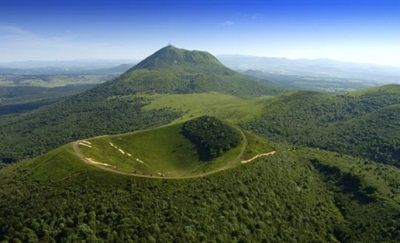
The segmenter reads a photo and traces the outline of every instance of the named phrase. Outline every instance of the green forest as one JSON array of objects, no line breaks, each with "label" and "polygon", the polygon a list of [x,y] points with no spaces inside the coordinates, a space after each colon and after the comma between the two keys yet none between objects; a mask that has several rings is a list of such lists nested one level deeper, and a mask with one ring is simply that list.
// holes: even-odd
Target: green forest
[{"label": "green forest", "polygon": [[203,178],[182,180],[143,179],[115,174],[84,164],[65,146],[37,159],[6,167],[0,171],[0,208],[0,240],[10,240],[26,242],[45,241],[67,242],[84,240],[91,241],[180,242],[197,241],[220,242],[230,241],[237,242],[270,241],[297,242],[302,241],[333,242],[340,241],[355,242],[376,241],[397,242],[400,238],[400,196],[399,171],[395,168],[329,152],[291,147],[275,144],[278,151],[276,155],[261,159],[256,162]]},{"label": "green forest", "polygon": [[182,127],[182,132],[184,135],[186,137],[195,144],[199,152],[200,158],[205,161],[215,158],[221,155],[230,149],[237,146],[241,140],[241,136],[238,131],[231,127],[225,124],[221,121],[213,117],[203,116],[198,118],[185,122]]},{"label": "green forest", "polygon": [[267,104],[263,115],[242,126],[258,134],[262,134],[266,137],[280,141],[286,141],[294,144],[315,147],[366,158],[375,161],[400,166],[400,85],[388,85],[376,88],[348,93],[343,95],[332,95],[323,93],[304,91],[286,94],[273,99]]}]

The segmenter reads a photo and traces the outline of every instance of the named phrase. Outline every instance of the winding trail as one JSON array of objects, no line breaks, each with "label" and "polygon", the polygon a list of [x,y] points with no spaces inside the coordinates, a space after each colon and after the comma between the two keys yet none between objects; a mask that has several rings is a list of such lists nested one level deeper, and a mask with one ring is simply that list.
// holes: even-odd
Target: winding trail
[{"label": "winding trail", "polygon": [[261,157],[268,156],[272,155],[276,153],[276,151],[271,151],[271,152],[259,154],[255,156],[250,159],[246,160],[242,160],[241,163],[243,164],[251,162]]},{"label": "winding trail", "polygon": [[194,175],[180,176],[162,176],[146,175],[134,173],[125,172],[117,170],[115,166],[109,165],[109,164],[96,161],[88,157],[85,157],[79,147],[79,145],[84,140],[78,140],[71,143],[74,151],[79,158],[85,163],[100,169],[119,174],[123,175],[134,176],[143,178],[164,179],[186,179],[199,178],[211,175],[234,167],[240,161],[240,163],[247,163],[252,161],[258,158],[275,154],[276,151],[274,151],[257,155],[252,158],[248,160],[241,161],[240,160],[247,147],[248,143],[247,138],[243,131],[241,129],[237,128],[241,134],[243,139],[243,144],[239,153],[234,160],[227,162],[226,165],[214,170]]}]

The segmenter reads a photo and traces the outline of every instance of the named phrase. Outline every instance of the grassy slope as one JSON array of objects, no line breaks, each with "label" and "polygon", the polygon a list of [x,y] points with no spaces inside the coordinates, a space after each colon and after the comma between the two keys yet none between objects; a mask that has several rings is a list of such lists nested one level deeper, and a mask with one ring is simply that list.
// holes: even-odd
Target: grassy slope
[{"label": "grassy slope", "polygon": [[252,158],[257,155],[273,151],[275,151],[275,148],[267,141],[259,136],[247,131],[244,131],[247,141],[247,146],[243,154],[242,159],[243,160],[247,160]]},{"label": "grassy slope", "polygon": [[[238,165],[241,158],[237,158],[242,149],[246,145],[244,140],[236,147],[230,150],[225,154],[211,161],[205,162],[201,162],[196,149],[194,145],[180,133],[182,124],[179,124],[160,128],[120,135],[108,136],[103,136],[87,140],[91,142],[92,149],[79,144],[79,148],[85,157],[90,157],[96,161],[116,166],[118,171],[148,175],[153,175],[174,176],[183,176],[194,175],[224,168],[228,168]],[[259,150],[261,154],[273,150],[265,141],[254,135],[247,133],[246,136],[251,141],[246,148],[244,157],[254,156]],[[118,149],[111,146],[110,143],[123,150],[125,154],[121,153]],[[136,161],[138,157],[143,163]],[[127,156],[128,152],[132,156]]]},{"label": "grassy slope", "polygon": [[174,123],[185,121],[197,116],[206,115],[214,116],[229,122],[236,123],[249,120],[262,114],[265,105],[265,101],[271,98],[267,96],[252,99],[248,98],[241,98],[236,96],[214,92],[209,93],[187,94],[143,95],[145,97],[150,99],[151,103],[145,106],[143,110],[151,110],[165,108],[165,107],[183,114],[183,115],[174,121]]},{"label": "grassy slope", "polygon": [[[393,167],[369,163],[349,157],[343,157],[333,153],[307,149],[294,150],[278,145],[278,153],[273,156],[263,158],[251,163],[204,178],[177,180],[154,180],[114,174],[83,163],[73,153],[71,146],[67,145],[36,159],[7,167],[0,171],[0,240],[13,238],[25,241],[29,239],[56,240],[103,239],[125,241],[175,241],[179,242],[196,241],[259,241],[266,239],[273,241],[332,241],[336,239],[352,241],[399,241],[400,214],[398,185],[399,171]],[[343,178],[359,178],[353,191],[342,187]],[[323,164],[351,174],[324,173],[335,169],[327,170],[317,164]],[[374,200],[368,203],[358,201],[363,193]],[[346,202],[344,209],[342,202]]]}]

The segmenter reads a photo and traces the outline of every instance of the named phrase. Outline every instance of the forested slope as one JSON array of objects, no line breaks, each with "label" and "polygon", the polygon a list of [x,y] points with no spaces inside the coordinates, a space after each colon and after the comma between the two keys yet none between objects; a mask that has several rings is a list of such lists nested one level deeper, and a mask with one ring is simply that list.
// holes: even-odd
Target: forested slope
[{"label": "forested slope", "polygon": [[84,93],[66,99],[50,106],[36,110],[36,111],[15,116],[2,116],[0,119],[0,137],[2,137],[0,144],[0,161],[7,163],[13,162],[19,159],[29,157],[34,157],[64,144],[68,142],[82,138],[91,137],[98,135],[122,133],[164,124],[169,122],[176,118],[178,114],[167,109],[160,109],[148,111],[142,111],[142,107],[148,103],[147,99],[139,98],[128,101],[123,99],[113,98],[107,99],[97,96],[88,96]]},{"label": "forested slope", "polygon": [[279,96],[267,103],[263,116],[243,125],[245,127],[269,138],[287,141],[291,143],[321,148],[333,151],[364,157],[376,161],[400,166],[400,93],[400,85],[390,85],[377,88],[341,95],[331,95],[322,93],[302,91]]},{"label": "forested slope", "polygon": [[[0,240],[43,241],[55,240],[59,242],[84,240],[93,241],[101,239],[111,241],[163,242],[168,241],[182,242],[195,241],[279,241],[283,242],[314,241],[334,242],[338,240],[357,241],[398,241],[400,222],[398,170],[390,166],[378,165],[331,153],[307,149],[296,149],[276,145],[278,152],[273,156],[266,157],[242,166],[204,178],[179,180],[168,180],[146,179],[119,175],[84,164],[74,155],[69,144],[41,157],[4,168],[0,172]],[[354,182],[347,186],[347,181]]]}]

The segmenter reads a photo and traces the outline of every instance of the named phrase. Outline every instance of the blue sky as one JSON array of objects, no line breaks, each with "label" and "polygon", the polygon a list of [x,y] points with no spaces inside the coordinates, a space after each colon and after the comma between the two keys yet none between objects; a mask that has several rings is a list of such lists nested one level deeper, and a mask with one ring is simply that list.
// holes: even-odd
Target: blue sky
[{"label": "blue sky", "polygon": [[103,0],[95,1],[85,0],[54,1],[39,0],[35,1],[1,0],[0,5],[0,62],[28,60],[112,59],[141,59],[169,43],[182,48],[206,50],[214,54],[236,54],[298,58],[328,58],[347,61],[375,63],[400,66],[400,1],[380,0],[373,1],[347,0],[275,0],[253,1],[206,0],[164,1],[158,0],[136,1]]}]

